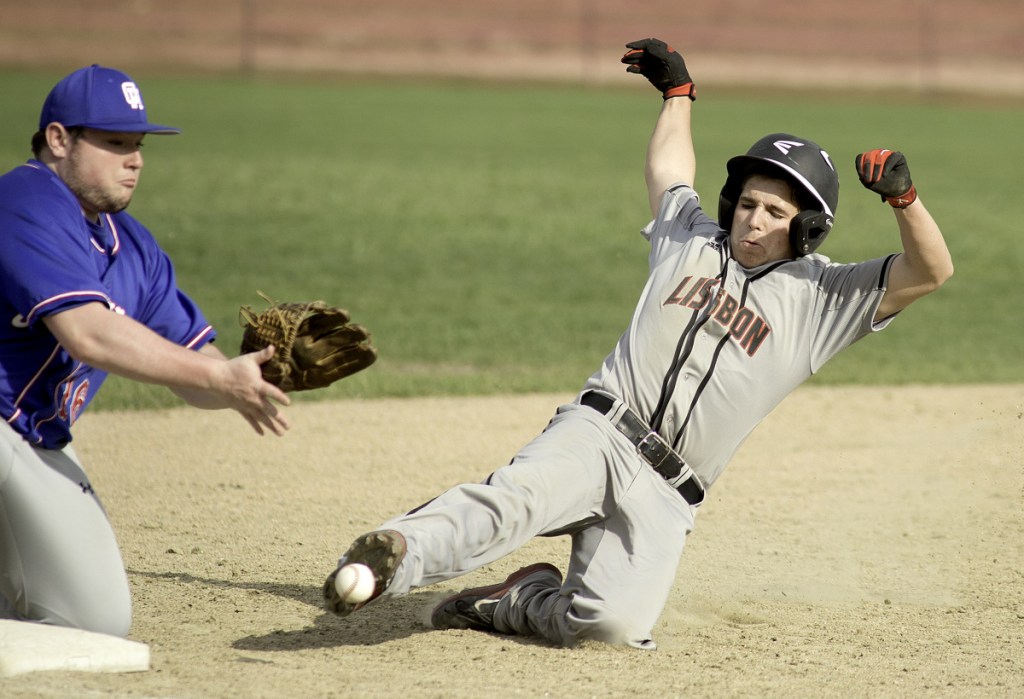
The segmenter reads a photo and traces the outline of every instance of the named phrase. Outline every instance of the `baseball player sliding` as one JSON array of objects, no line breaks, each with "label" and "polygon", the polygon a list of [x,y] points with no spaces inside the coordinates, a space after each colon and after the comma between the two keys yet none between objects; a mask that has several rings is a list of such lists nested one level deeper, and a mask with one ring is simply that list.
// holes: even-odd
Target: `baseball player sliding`
[{"label": "baseball player sliding", "polygon": [[[544,432],[480,483],[461,485],[355,539],[323,586],[327,607],[343,617],[371,602],[459,576],[503,557],[536,536],[570,535],[573,541],[564,576],[550,562],[531,565],[490,586],[465,590],[441,602],[432,612],[433,626],[539,636],[561,646],[589,639],[653,650],[652,630],[666,602],[696,511],[734,453],[758,423],[787,395],[845,347],[889,325],[909,304],[940,287],[952,274],[952,261],[938,226],[918,196],[902,153],[873,149],[855,158],[860,181],[892,207],[903,251],[856,264],[837,264],[816,252],[833,226],[838,203],[838,174],[830,156],[812,140],[791,134],[770,134],[727,163],[727,175],[717,203],[717,222],[706,214],[693,187],[696,164],[689,122],[696,91],[682,56],[660,40],[646,39],[627,44],[626,71],[647,77],[664,99],[648,148],[646,177],[653,220],[641,231],[649,246],[650,272],[628,328],[573,403],[560,407]],[[357,562],[371,568],[376,582],[369,599],[350,596],[335,580],[343,567]]]}]

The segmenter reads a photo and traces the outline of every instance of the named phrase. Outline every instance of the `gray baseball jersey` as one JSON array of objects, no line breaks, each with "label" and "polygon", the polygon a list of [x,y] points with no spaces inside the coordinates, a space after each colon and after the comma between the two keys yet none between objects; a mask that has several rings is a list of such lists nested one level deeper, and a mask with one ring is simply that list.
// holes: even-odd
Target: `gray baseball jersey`
[{"label": "gray baseball jersey", "polygon": [[727,234],[701,210],[696,192],[682,183],[671,188],[663,198],[660,213],[642,232],[651,243],[650,274],[628,329],[586,386],[614,393],[642,415],[689,463],[707,487],[713,483],[748,434],[782,399],[842,349],[889,322],[872,323],[893,255],[859,264],[835,264],[817,253],[746,270],[728,255]]},{"label": "gray baseball jersey", "polygon": [[500,631],[541,636],[565,646],[586,638],[653,649],[652,630],[668,598],[687,534],[692,530],[696,510],[643,459],[632,442],[602,413],[580,403],[587,390],[598,389],[624,402],[673,444],[707,486],[713,483],[744,438],[783,398],[837,352],[889,321],[872,322],[883,293],[892,256],[859,264],[840,265],[816,254],[745,270],[729,256],[727,235],[701,210],[696,194],[688,185],[676,185],[663,198],[659,215],[642,231],[651,244],[650,275],[626,332],[573,404],[563,405],[543,432],[482,483],[458,485],[420,507],[381,524],[404,535],[408,550],[383,598],[453,578],[502,558],[538,535],[571,534],[572,549],[564,583],[537,582],[502,597],[494,613],[494,627]]}]

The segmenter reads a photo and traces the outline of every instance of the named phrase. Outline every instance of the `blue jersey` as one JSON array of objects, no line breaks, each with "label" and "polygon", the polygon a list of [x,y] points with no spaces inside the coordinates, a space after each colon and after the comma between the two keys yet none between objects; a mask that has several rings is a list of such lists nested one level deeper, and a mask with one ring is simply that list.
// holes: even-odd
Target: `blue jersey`
[{"label": "blue jersey", "polygon": [[197,350],[216,335],[194,302],[177,288],[172,262],[147,229],[127,213],[104,214],[97,225],[85,219],[75,195],[50,169],[34,160],[0,177],[0,417],[32,444],[46,448],[60,448],[71,440],[70,426],[87,406],[106,377],[106,372],[74,360],[59,344],[40,319],[85,303],[98,302],[143,324],[171,342]]}]

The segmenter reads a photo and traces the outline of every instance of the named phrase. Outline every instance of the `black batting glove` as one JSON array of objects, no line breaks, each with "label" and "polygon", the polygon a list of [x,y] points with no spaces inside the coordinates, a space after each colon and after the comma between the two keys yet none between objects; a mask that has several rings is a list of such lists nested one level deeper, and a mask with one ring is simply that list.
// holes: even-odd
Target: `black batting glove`
[{"label": "black batting glove", "polygon": [[627,43],[626,47],[630,50],[622,57],[621,62],[628,65],[627,72],[643,75],[661,92],[664,100],[680,96],[688,96],[692,101],[696,99],[695,87],[681,55],[661,40],[649,38]]},{"label": "black batting glove", "polygon": [[894,208],[902,209],[916,201],[917,195],[905,157],[901,152],[884,149],[875,149],[856,156],[856,166],[861,183],[870,190],[881,195],[882,200],[888,203]]}]

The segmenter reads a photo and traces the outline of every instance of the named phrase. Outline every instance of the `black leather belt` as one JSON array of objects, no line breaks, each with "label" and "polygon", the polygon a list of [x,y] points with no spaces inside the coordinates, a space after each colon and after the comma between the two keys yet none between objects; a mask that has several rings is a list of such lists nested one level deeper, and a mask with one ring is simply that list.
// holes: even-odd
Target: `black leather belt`
[{"label": "black leather belt", "polygon": [[636,448],[640,456],[652,466],[656,472],[672,485],[691,506],[699,505],[703,502],[705,494],[704,488],[692,470],[661,436],[652,430],[639,415],[627,407],[617,417],[612,414],[616,399],[607,394],[595,391],[587,391],[581,396],[580,403],[608,417],[613,424]]}]

